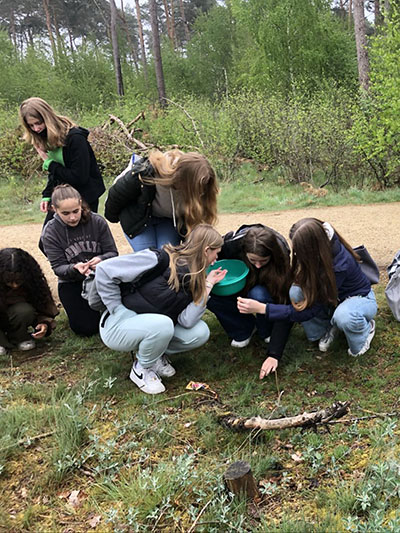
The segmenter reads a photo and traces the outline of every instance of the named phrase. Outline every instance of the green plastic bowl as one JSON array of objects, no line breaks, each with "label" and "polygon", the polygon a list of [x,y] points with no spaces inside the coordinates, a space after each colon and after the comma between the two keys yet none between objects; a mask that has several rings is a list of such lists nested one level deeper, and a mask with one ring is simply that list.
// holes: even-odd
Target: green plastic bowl
[{"label": "green plastic bowl", "polygon": [[227,270],[227,274],[223,280],[213,286],[212,293],[216,295],[225,296],[233,295],[239,292],[244,288],[249,270],[247,266],[243,261],[234,259],[223,260],[217,261],[207,269],[207,274],[212,270],[219,268]]}]

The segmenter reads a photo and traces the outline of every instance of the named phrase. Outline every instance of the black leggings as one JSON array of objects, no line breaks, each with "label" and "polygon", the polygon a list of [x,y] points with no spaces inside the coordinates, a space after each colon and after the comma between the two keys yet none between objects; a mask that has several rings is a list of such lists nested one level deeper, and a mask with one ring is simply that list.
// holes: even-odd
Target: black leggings
[{"label": "black leggings", "polygon": [[87,301],[81,297],[82,286],[82,282],[66,282],[58,284],[58,292],[60,300],[68,317],[71,329],[78,335],[85,336],[90,336],[99,332],[100,313],[91,309]]}]

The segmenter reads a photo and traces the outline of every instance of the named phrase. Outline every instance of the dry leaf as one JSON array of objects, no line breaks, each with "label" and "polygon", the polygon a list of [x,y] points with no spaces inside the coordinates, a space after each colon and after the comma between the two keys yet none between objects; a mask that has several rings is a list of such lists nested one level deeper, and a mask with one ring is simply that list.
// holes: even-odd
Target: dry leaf
[{"label": "dry leaf", "polygon": [[88,521],[90,527],[94,529],[94,527],[95,529],[101,520],[101,515],[95,515],[89,520]]},{"label": "dry leaf", "polygon": [[58,498],[62,499],[66,499],[70,495],[70,491],[64,491],[58,494]]},{"label": "dry leaf", "polygon": [[297,453],[293,453],[292,455],[291,453],[291,458],[296,462],[302,462],[303,460],[303,459],[300,453],[299,454]]},{"label": "dry leaf", "polygon": [[68,503],[74,508],[79,506],[80,504],[79,496],[80,490],[75,490],[71,492],[68,499]]}]

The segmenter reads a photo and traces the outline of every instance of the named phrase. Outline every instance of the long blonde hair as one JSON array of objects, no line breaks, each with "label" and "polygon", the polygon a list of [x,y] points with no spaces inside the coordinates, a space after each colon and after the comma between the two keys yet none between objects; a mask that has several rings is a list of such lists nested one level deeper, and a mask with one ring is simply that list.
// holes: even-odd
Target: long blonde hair
[{"label": "long blonde hair", "polygon": [[[38,97],[33,97],[24,101],[21,105],[19,111],[19,115],[21,123],[24,128],[24,133],[23,138],[28,143],[39,147],[46,151],[64,146],[66,137],[70,129],[76,125],[68,118],[61,115],[57,115],[53,108],[44,100]],[[28,119],[34,119],[38,120],[45,125],[46,131],[45,135],[41,135],[33,131],[29,126],[27,122]]]},{"label": "long blonde hair", "polygon": [[196,152],[185,153],[179,150],[173,150],[163,153],[156,150],[150,153],[149,160],[155,171],[156,177],[151,179],[141,178],[148,183],[156,183],[177,189],[182,193],[184,214],[184,223],[188,233],[199,223],[215,224],[217,219],[217,197],[219,190],[215,172],[211,165],[204,155]]},{"label": "long blonde hair", "polygon": [[190,290],[195,304],[204,303],[206,296],[206,269],[208,265],[206,254],[207,247],[212,250],[220,248],[223,243],[223,239],[216,229],[210,225],[206,224],[198,224],[188,236],[183,244],[177,246],[173,246],[169,244],[164,246],[164,250],[168,253],[170,260],[170,276],[168,281],[170,288],[178,292],[180,288],[180,281],[178,275],[178,267],[187,267],[189,271],[185,276],[190,276]]}]

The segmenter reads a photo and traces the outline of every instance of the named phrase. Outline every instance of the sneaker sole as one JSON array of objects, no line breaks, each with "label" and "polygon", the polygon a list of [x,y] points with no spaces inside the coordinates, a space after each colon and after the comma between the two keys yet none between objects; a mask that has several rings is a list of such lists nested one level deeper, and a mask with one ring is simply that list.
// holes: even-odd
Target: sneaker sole
[{"label": "sneaker sole", "polygon": [[132,382],[143,392],[149,394],[159,394],[163,392],[167,389],[165,387],[161,382],[160,385],[161,385],[158,390],[152,389],[147,387],[145,383],[142,387],[140,384],[143,381],[138,379],[135,373],[131,370],[129,377]]}]

